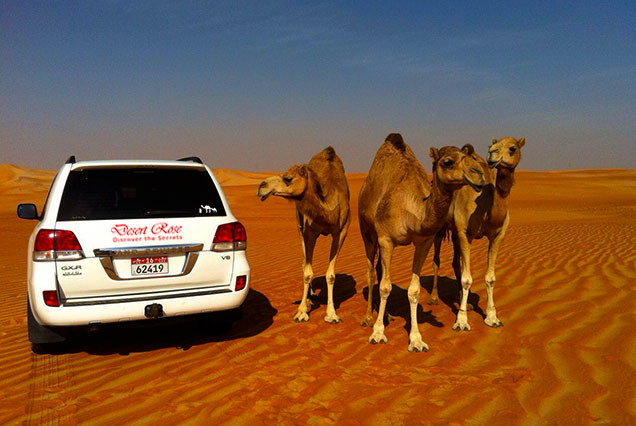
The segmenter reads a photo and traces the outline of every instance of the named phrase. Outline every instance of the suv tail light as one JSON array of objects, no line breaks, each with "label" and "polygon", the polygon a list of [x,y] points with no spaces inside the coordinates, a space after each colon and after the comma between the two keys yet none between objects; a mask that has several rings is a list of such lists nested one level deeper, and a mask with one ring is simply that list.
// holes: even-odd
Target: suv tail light
[{"label": "suv tail light", "polygon": [[36,237],[34,247],[33,260],[38,261],[67,260],[76,260],[84,258],[84,253],[76,237],[73,232],[65,230],[54,230],[44,229],[39,231]]},{"label": "suv tail light", "polygon": [[59,302],[58,295],[57,291],[53,290],[51,291],[43,291],[43,298],[46,305],[52,307],[59,307]]},{"label": "suv tail light", "polygon": [[239,291],[242,290],[246,287],[247,281],[247,276],[245,275],[239,275],[241,276],[237,276],[236,281],[235,287],[235,291]]},{"label": "suv tail light", "polygon": [[246,250],[247,239],[245,227],[239,222],[234,222],[232,223],[222,224],[217,229],[212,246],[212,251],[220,252],[238,250]]}]

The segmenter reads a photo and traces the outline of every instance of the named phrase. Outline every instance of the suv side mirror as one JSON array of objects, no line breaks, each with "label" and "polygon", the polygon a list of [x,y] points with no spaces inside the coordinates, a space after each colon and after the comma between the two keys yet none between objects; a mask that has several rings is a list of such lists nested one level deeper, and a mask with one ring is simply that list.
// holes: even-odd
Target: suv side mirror
[{"label": "suv side mirror", "polygon": [[26,219],[40,219],[38,214],[36,205],[31,203],[25,203],[17,205],[17,214],[19,218]]}]

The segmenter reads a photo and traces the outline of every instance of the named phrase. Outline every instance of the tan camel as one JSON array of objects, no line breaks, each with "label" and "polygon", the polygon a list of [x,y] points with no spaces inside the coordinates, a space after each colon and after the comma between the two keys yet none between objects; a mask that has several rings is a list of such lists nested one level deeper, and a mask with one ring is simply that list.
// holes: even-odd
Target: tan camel
[{"label": "tan camel", "polygon": [[[487,183],[479,193],[462,189],[455,192],[449,213],[448,227],[450,231],[454,249],[453,266],[457,280],[462,284],[462,296],[458,313],[453,329],[458,330],[470,330],[467,313],[467,302],[472,282],[470,267],[470,245],[473,239],[479,239],[485,236],[489,239],[488,263],[485,279],[487,291],[487,305],[485,323],[492,328],[504,325],[497,317],[493,296],[493,289],[495,281],[495,264],[498,251],[509,223],[508,198],[514,182],[514,172],[521,159],[521,149],[525,144],[525,137],[518,140],[511,137],[506,137],[499,140],[493,139],[489,151],[487,163],[475,153],[470,154],[478,161],[485,173]],[[429,304],[438,304],[438,288],[437,290],[440,248],[445,228],[435,237],[434,274],[434,281]]]},{"label": "tan camel", "polygon": [[417,310],[420,287],[420,272],[435,235],[446,222],[453,192],[467,184],[479,190],[484,183],[483,175],[472,158],[456,147],[430,148],[430,155],[433,160],[433,178],[432,187],[423,168],[400,134],[388,134],[385,142],[379,149],[366,179],[361,189],[358,206],[361,232],[365,247],[367,262],[368,302],[366,315],[362,322],[363,327],[372,323],[372,297],[375,278],[374,263],[378,249],[382,270],[380,286],[380,305],[369,343],[387,343],[384,331],[384,317],[387,299],[392,289],[390,266],[394,248],[399,245],[415,244],[411,281],[408,288],[411,318],[408,351],[428,351],[428,346],[422,340],[417,321]]},{"label": "tan camel", "polygon": [[349,191],[343,164],[332,147],[328,147],[312,157],[308,164],[290,166],[288,171],[282,174],[269,177],[260,184],[257,194],[263,201],[271,195],[287,198],[295,202],[297,223],[300,233],[304,258],[303,263],[304,284],[302,298],[293,321],[300,322],[308,321],[309,317],[308,313],[311,302],[308,298],[308,291],[312,291],[311,286],[313,277],[312,260],[317,237],[321,235],[332,235],[329,263],[326,276],[328,295],[328,305],[324,321],[334,324],[342,322],[335,309],[333,299],[333,291],[335,279],[335,262],[346,236],[350,222],[349,199]]}]

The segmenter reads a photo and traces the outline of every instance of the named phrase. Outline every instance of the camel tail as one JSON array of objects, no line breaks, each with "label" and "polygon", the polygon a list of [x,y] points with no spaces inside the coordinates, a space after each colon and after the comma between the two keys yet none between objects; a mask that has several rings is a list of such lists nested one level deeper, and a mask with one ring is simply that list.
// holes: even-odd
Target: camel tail
[{"label": "camel tail", "polygon": [[441,239],[442,243],[451,239],[451,231],[449,225],[445,225],[437,232],[436,239]]},{"label": "camel tail", "polygon": [[400,133],[390,133],[386,138],[385,140],[391,143],[398,151],[405,152],[406,150],[406,145]]}]

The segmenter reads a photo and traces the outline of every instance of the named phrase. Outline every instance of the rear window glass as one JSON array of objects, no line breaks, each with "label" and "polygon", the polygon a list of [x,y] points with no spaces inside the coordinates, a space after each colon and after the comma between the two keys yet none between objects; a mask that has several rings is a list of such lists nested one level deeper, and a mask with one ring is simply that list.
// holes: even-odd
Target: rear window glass
[{"label": "rear window glass", "polygon": [[147,218],[225,216],[225,211],[219,194],[208,172],[204,169],[180,168],[115,168],[113,169],[85,169],[70,172],[62,198],[58,216],[58,221],[81,220],[128,219]]}]

